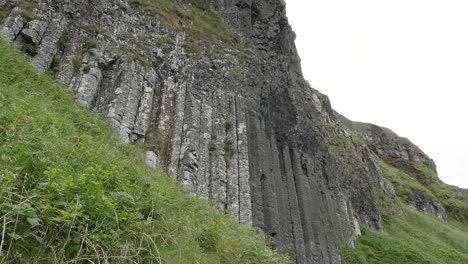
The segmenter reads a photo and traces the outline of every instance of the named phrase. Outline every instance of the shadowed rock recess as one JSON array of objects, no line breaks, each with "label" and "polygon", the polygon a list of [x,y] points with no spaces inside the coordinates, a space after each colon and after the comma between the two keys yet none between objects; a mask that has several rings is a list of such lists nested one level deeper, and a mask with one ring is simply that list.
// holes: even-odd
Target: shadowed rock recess
[{"label": "shadowed rock recess", "polygon": [[386,182],[376,161],[419,160],[435,171],[435,164],[415,146],[404,150],[406,145],[393,140],[397,148],[385,141],[368,141],[364,139],[378,138],[379,127],[361,130],[358,137],[365,140],[354,140],[353,135],[358,134],[359,126],[351,128],[351,122],[335,114],[327,97],[310,87],[303,77],[294,41],[295,37],[285,14],[284,0],[177,0],[50,0],[28,1],[0,0],[1,34],[20,48],[36,68],[57,76],[58,80],[76,94],[82,104],[106,117],[125,143],[141,145],[146,148],[149,166],[163,168],[179,180],[184,190],[212,203],[241,223],[254,226],[269,236],[272,245],[293,258],[296,263],[340,263],[340,246],[353,244],[360,232],[360,224],[379,230],[383,229],[377,195],[382,193],[398,204],[392,185]]}]

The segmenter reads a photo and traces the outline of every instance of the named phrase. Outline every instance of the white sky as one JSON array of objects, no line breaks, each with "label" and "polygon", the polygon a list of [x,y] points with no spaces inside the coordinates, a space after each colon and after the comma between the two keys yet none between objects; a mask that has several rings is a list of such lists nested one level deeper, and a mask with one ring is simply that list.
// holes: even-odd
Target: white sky
[{"label": "white sky", "polygon": [[394,0],[390,1],[376,0],[286,0],[289,21],[297,35],[296,44],[301,57],[304,75],[313,87],[328,95],[335,109],[352,120],[368,122],[387,127],[401,136],[407,137],[434,159],[437,164],[440,178],[447,183],[468,188],[468,4],[467,0]]}]

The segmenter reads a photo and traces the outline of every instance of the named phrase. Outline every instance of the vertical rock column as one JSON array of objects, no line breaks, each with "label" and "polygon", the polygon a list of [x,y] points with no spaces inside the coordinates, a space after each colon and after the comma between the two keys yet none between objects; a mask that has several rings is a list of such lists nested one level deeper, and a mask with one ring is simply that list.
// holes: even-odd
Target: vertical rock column
[{"label": "vertical rock column", "polygon": [[288,196],[289,212],[291,218],[290,226],[291,224],[290,230],[292,238],[292,249],[288,249],[286,245],[287,252],[289,252],[290,256],[296,259],[297,263],[306,263],[306,253],[304,237],[304,232],[302,224],[301,213],[300,209],[299,198],[295,182],[291,156],[289,147],[285,145],[282,149],[282,160],[281,158],[282,163],[284,179],[285,179]]},{"label": "vertical rock column", "polygon": [[[44,33],[37,44],[39,46],[38,53],[31,61],[32,65],[41,71],[44,72],[48,70],[54,57],[57,53],[59,48],[58,45],[62,36],[68,25],[68,21],[62,14],[58,13],[52,13],[50,17],[49,21],[47,21]],[[36,31],[35,27],[30,29],[32,32]],[[38,28],[44,25],[38,25],[37,29]],[[39,31],[38,32],[42,31],[42,29]]]},{"label": "vertical rock column", "polygon": [[169,76],[169,78],[163,81],[163,86],[161,89],[162,96],[159,108],[159,118],[158,128],[163,139],[163,145],[161,151],[162,166],[167,167],[169,173],[174,176],[177,176],[178,168],[180,161],[180,154],[183,129],[184,111],[186,92],[186,84],[175,82],[173,77]]},{"label": "vertical rock column", "polygon": [[[172,77],[163,81],[163,88],[157,105],[153,105],[153,111],[158,112],[153,118],[157,119],[155,125],[170,147],[166,150],[162,149],[160,155],[170,154],[165,160],[169,172],[176,176],[185,191],[191,193],[204,200],[211,200],[216,206],[243,224],[252,225],[249,157],[245,100],[232,93],[218,89],[206,93],[199,87],[195,88],[191,82],[174,82]],[[155,159],[154,155],[148,155],[151,160]]]},{"label": "vertical rock column", "polygon": [[135,62],[121,64],[117,67],[115,75],[118,80],[115,83],[116,87],[106,87],[113,92],[107,115],[110,120],[113,127],[117,129],[123,142],[128,143],[133,143],[143,139],[148,129],[149,118],[152,105],[152,100],[156,78],[154,70],[143,66]]},{"label": "vertical rock column", "polygon": [[237,160],[239,199],[239,222],[248,225],[252,225],[252,206],[251,197],[250,178],[249,155],[248,144],[247,121],[246,114],[247,116],[247,111],[243,97],[235,97],[235,104],[236,125],[235,129],[237,138]]},{"label": "vertical rock column", "polygon": [[198,169],[196,177],[198,180],[197,192],[197,196],[204,200],[209,200],[209,182],[211,169],[210,166],[210,148],[209,148],[211,141],[213,122],[213,108],[209,99],[206,99],[204,95],[200,101],[199,110],[200,114],[199,123],[198,137],[199,159],[203,165]]},{"label": "vertical rock column", "polygon": [[225,154],[225,150],[227,142],[226,135],[225,126],[227,111],[226,107],[228,102],[224,91],[218,90],[213,93],[212,99],[215,106],[213,114],[213,118],[212,141],[210,146],[211,150],[211,165],[210,190],[210,199],[214,201],[217,207],[222,210],[227,210],[227,167],[228,165]]},{"label": "vertical rock column", "polygon": [[237,125],[236,100],[235,96],[227,95],[228,102],[225,106],[227,115],[226,113],[224,128],[226,134],[225,141],[225,152],[225,156],[227,179],[227,188],[226,192],[227,200],[227,212],[235,219],[240,219],[239,190],[240,192],[239,179],[239,169],[238,165],[239,159],[238,138],[237,131]]}]

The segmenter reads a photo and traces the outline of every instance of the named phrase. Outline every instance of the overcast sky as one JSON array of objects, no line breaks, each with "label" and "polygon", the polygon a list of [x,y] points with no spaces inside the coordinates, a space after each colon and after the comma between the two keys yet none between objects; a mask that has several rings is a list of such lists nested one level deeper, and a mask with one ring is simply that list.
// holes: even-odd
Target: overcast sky
[{"label": "overcast sky", "polygon": [[352,120],[369,122],[388,127],[401,136],[407,137],[436,161],[440,178],[447,183],[468,189],[468,0],[394,0],[390,1],[376,0],[286,0],[289,19],[297,35],[296,44],[301,57],[304,75],[313,87],[328,95],[335,109]]}]

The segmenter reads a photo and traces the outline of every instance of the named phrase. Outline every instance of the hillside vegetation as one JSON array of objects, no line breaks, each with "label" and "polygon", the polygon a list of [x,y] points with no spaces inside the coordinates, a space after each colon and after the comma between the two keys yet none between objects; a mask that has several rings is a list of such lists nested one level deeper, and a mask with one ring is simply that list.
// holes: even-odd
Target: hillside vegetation
[{"label": "hillside vegetation", "polygon": [[98,116],[78,105],[72,94],[63,89],[50,77],[37,72],[15,52],[13,47],[0,40],[0,254],[0,263],[287,263],[287,259],[276,254],[252,229],[238,225],[210,206],[182,192],[174,180],[145,166],[143,151],[137,147],[117,143],[118,138]]},{"label": "hillside vegetation", "polygon": [[[400,264],[414,263],[423,264],[452,264],[468,263],[468,227],[466,223],[466,218],[468,202],[467,197],[458,192],[452,187],[441,182],[433,171],[419,163],[410,163],[416,176],[380,161],[379,164],[385,176],[395,187],[396,192],[402,202],[403,210],[403,216],[398,215],[392,207],[383,207],[385,232],[380,233],[364,228],[363,234],[356,242],[355,249],[345,248],[342,253],[345,263],[353,264],[357,263]],[[409,194],[414,191],[418,191],[430,197],[439,199],[449,213],[450,221],[445,222],[427,214],[421,213],[405,205]]]},{"label": "hillside vegetation", "polygon": [[444,183],[440,180],[435,172],[423,164],[418,162],[407,162],[401,166],[407,169],[404,171],[397,166],[393,166],[379,160],[379,165],[387,179],[392,183],[399,197],[401,198],[403,202],[407,202],[409,197],[413,192],[418,191],[422,195],[429,198],[438,200],[444,207],[451,219],[456,220],[463,223],[468,224],[468,193],[463,193],[462,190]]},{"label": "hillside vegetation", "polygon": [[452,264],[468,263],[468,228],[459,223],[455,222],[446,223],[431,216],[416,211],[405,206],[404,211],[404,216],[386,216],[385,223],[385,232],[380,233],[367,229],[363,229],[363,234],[357,241],[354,249],[347,248],[343,251],[344,263],[354,264],[358,263],[399,264],[415,263],[422,264]]},{"label": "hillside vegetation", "polygon": [[223,48],[234,48],[238,49],[240,46],[240,36],[234,33],[221,17],[212,11],[210,9],[204,0],[189,0],[189,6],[183,7],[174,3],[170,0],[131,0],[130,4],[147,12],[158,17],[162,26],[174,32],[185,32],[188,38],[188,42],[187,46],[188,50],[194,53],[201,53],[203,49],[207,47],[207,45],[212,46],[218,49]]},{"label": "hillside vegetation", "polygon": [[468,193],[464,193],[459,189],[441,182],[436,173],[422,163],[411,162],[410,166],[417,171],[421,184],[431,191],[431,192],[441,203],[448,212],[449,217],[465,224],[468,224]]}]

